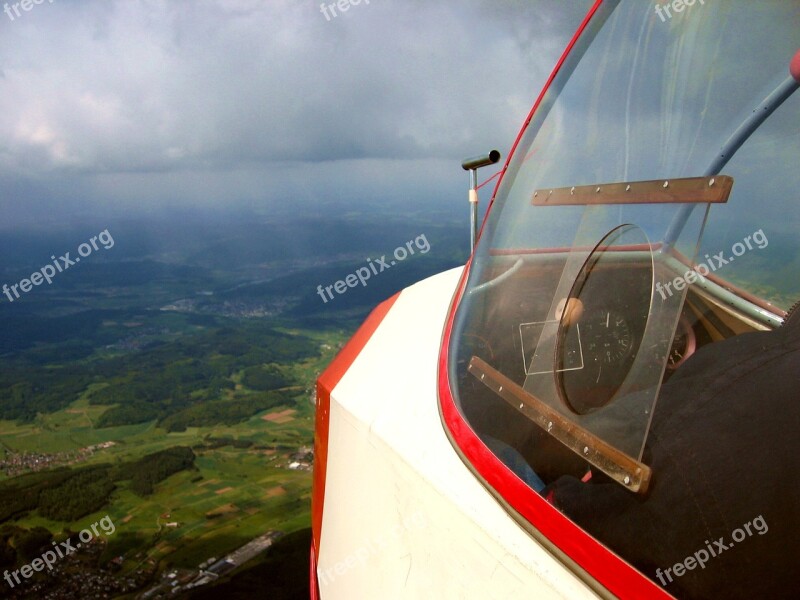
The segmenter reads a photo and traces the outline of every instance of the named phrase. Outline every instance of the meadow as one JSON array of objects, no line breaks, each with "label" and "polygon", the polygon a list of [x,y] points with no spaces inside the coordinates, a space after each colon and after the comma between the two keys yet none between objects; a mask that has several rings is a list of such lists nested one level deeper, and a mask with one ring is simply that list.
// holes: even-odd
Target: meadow
[{"label": "meadow", "polygon": [[[65,530],[77,531],[108,514],[117,528],[110,538],[100,562],[122,556],[122,574],[144,568],[160,570],[169,567],[194,568],[211,557],[220,557],[269,530],[279,530],[287,533],[308,527],[310,520],[311,471],[307,468],[289,469],[293,454],[313,447],[313,383],[321,370],[330,360],[346,338],[346,331],[308,331],[287,328],[286,333],[307,337],[320,349],[318,354],[286,366],[288,374],[298,383],[286,404],[259,412],[238,424],[188,428],[179,432],[167,432],[154,421],[114,427],[96,428],[103,414],[114,407],[89,404],[92,387],[61,411],[38,415],[31,424],[0,420],[0,443],[7,450],[52,454],[71,452],[112,441],[115,445],[97,450],[79,465],[121,464],[175,446],[190,446],[196,455],[193,469],[178,472],[155,486],[154,494],[142,498],[121,483],[107,506],[72,523],[50,521],[34,512],[13,521],[12,525],[28,529],[39,526],[56,533]],[[248,393],[241,383],[235,384],[238,392]],[[239,372],[232,379],[242,379]]]}]

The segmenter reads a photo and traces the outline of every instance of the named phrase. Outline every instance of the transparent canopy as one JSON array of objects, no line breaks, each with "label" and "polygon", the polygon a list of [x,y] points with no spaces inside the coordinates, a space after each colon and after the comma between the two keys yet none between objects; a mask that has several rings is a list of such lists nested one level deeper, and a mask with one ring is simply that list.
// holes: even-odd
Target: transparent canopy
[{"label": "transparent canopy", "polygon": [[[800,46],[800,7],[797,2],[679,1],[680,11],[658,12],[650,2],[604,2],[572,51],[525,130],[499,186],[472,261],[451,338],[449,374],[455,400],[467,422],[501,460],[512,452],[525,466],[521,479],[554,488],[565,477],[601,477],[645,505],[672,484],[650,441],[653,428],[670,417],[677,402],[698,402],[691,427],[715,427],[711,415],[704,424],[703,402],[678,386],[686,374],[711,376],[714,367],[692,357],[720,351],[724,365],[726,343],[742,335],[778,330],[793,303],[800,300],[800,168],[800,92],[788,69]],[[729,453],[739,457],[756,451],[744,442]],[[625,558],[636,564],[652,560],[632,550]],[[623,554],[624,543],[598,537]],[[703,520],[707,507],[700,506],[690,517]]]}]

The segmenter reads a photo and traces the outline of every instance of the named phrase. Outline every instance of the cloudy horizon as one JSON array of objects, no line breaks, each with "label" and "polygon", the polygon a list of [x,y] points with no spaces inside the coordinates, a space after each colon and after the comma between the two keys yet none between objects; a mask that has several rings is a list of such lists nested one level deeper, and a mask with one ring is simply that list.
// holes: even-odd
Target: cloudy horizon
[{"label": "cloudy horizon", "polygon": [[267,208],[285,203],[399,203],[411,199],[439,204],[460,199],[466,180],[458,165],[460,158],[496,147],[505,155],[547,76],[589,4],[583,0],[568,3],[473,0],[459,3],[383,0],[363,2],[333,16],[316,1],[276,0],[137,1],[47,0],[24,11],[12,4],[0,18],[0,190],[5,228],[79,211],[133,212],[167,206],[238,206]]}]

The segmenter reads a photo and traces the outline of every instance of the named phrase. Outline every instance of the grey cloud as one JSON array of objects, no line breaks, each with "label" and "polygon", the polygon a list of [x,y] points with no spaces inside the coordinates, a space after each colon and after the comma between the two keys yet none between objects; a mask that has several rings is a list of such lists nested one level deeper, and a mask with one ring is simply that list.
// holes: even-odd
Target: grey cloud
[{"label": "grey cloud", "polygon": [[[238,172],[272,174],[273,186],[284,187],[291,182],[277,165],[289,162],[310,174],[317,162],[363,160],[379,171],[397,160],[451,160],[493,146],[510,145],[532,101],[590,2],[493,2],[489,1],[445,2],[373,0],[329,21],[320,13],[319,2],[291,0],[207,0],[197,1],[59,0],[39,5],[13,22],[0,15],[0,174],[9,190],[14,179],[34,181],[42,188],[59,188],[47,182],[85,178],[80,187],[97,190],[96,178],[154,173],[151,194],[166,180],[176,182],[202,172],[222,183]],[[163,187],[181,197],[180,182]]]}]

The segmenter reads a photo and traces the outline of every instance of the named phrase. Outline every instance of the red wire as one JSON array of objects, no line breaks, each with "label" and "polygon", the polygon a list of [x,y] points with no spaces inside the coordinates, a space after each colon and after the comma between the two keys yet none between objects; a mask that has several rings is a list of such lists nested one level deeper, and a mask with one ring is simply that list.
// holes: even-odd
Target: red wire
[{"label": "red wire", "polygon": [[479,185],[476,189],[480,189],[487,184],[499,176],[503,171],[503,169],[502,169],[497,172],[491,177]]}]

